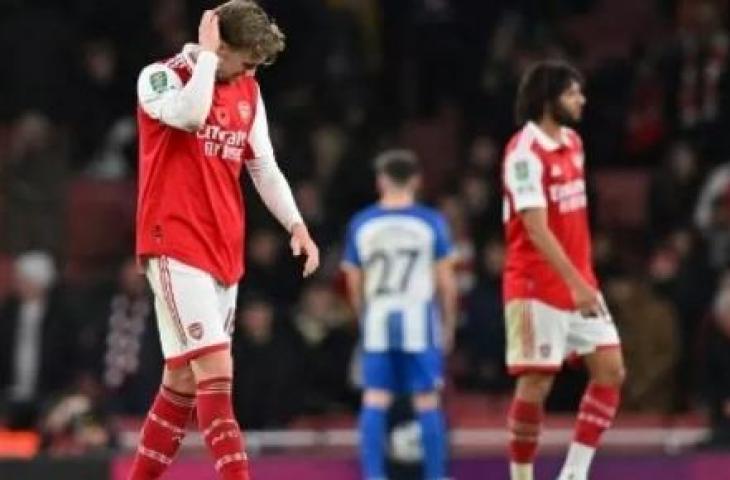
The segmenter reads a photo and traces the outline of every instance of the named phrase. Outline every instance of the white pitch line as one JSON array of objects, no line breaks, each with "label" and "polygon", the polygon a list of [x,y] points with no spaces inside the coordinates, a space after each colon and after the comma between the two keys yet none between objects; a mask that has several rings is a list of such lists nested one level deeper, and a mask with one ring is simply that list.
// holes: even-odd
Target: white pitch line
[{"label": "white pitch line", "polygon": [[[352,448],[358,446],[358,435],[355,429],[333,429],[331,430],[290,430],[250,431],[245,434],[247,447],[252,453],[268,449],[287,449],[292,450],[312,448],[343,447]],[[616,428],[607,432],[602,442],[605,447],[638,448],[652,448],[666,452],[674,452],[684,450],[701,440],[709,432],[704,428],[696,428],[683,427],[679,428]],[[467,448],[499,451],[503,450],[508,438],[507,430],[500,428],[487,428],[485,429],[455,429],[450,432],[450,443],[455,448]],[[540,442],[542,446],[549,448],[566,446],[572,437],[573,430],[568,428],[549,428],[541,433]],[[120,437],[120,442],[123,449],[129,451],[135,450],[139,434],[135,432],[123,432]],[[189,432],[183,444],[186,449],[204,449],[203,439],[199,432]]]}]

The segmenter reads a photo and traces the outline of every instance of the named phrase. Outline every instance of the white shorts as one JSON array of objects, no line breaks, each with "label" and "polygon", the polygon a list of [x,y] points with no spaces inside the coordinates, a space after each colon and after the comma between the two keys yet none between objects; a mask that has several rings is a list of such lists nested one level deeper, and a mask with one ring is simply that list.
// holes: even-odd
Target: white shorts
[{"label": "white shorts", "polygon": [[572,357],[586,355],[604,348],[615,348],[621,346],[617,330],[610,315],[606,316],[586,318],[577,311],[562,310],[535,299],[519,299],[508,302],[505,309],[505,317],[507,338],[506,361],[509,374],[516,375],[527,372],[558,372],[564,361]]},{"label": "white shorts", "polygon": [[146,275],[154,294],[157,322],[163,353],[168,367],[175,368],[187,365],[189,361],[204,354],[229,348],[231,336],[233,330],[237,291],[237,285],[227,287],[220,284],[207,272],[169,257],[162,256],[149,258],[146,264]]}]

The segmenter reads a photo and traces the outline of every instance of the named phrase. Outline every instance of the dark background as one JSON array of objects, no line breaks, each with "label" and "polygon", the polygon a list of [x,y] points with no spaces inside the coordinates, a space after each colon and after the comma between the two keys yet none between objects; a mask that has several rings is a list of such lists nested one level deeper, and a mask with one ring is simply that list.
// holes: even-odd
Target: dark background
[{"label": "dark background", "polygon": [[[484,415],[498,417],[503,411],[486,403],[507,397],[511,385],[502,368],[503,338],[499,275],[503,255],[499,169],[503,144],[516,129],[511,110],[518,79],[531,62],[545,58],[566,58],[586,73],[588,105],[580,130],[587,150],[596,267],[623,338],[629,376],[624,394],[624,411],[667,416],[708,414],[717,444],[725,441],[730,408],[730,41],[727,1],[632,1],[262,0],[287,36],[287,49],[276,64],[259,72],[278,158],[323,254],[323,269],[312,281],[300,281],[299,264],[289,257],[286,235],[263,208],[248,182],[248,274],[242,283],[235,343],[238,414],[247,429],[279,428],[338,418],[347,423],[357,408],[356,323],[344,299],[338,267],[344,226],[350,215],[375,198],[370,159],[384,147],[405,146],[420,154],[426,175],[423,199],[446,213],[458,250],[461,311],[457,349],[450,359],[448,395],[453,405],[469,394],[484,395]],[[189,1],[1,0],[0,13],[0,341],[0,427],[39,431],[43,450],[67,454],[114,446],[119,423],[142,416],[159,382],[160,356],[149,295],[132,262],[136,172],[135,87],[137,74],[146,63],[177,53],[186,41],[194,41],[200,13],[216,2]],[[14,392],[18,313],[31,297],[46,305],[41,334],[24,346],[40,359],[33,391],[19,398]],[[23,294],[15,269],[29,250],[54,261],[57,273],[52,283]],[[571,409],[582,383],[580,370],[569,370],[550,401],[554,410]],[[70,409],[63,401],[79,397],[89,400],[86,408]],[[48,419],[58,407],[67,413],[60,427]]]}]

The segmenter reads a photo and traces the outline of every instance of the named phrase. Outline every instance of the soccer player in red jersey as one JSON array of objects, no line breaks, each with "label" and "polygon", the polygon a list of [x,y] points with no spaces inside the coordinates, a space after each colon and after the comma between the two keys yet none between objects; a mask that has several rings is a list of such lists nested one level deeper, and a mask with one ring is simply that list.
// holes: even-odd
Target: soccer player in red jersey
[{"label": "soccer player in red jersey", "polygon": [[586,100],[582,90],[583,79],[575,69],[565,63],[543,62],[535,65],[524,75],[519,88],[516,105],[517,120],[523,125],[506,146],[503,170],[505,201],[505,223],[507,250],[503,281],[507,338],[507,364],[509,372],[517,377],[516,388],[508,416],[510,434],[510,470],[512,480],[532,480],[534,460],[538,443],[544,403],[563,361],[576,356],[582,357],[591,377],[580,404],[573,440],[558,480],[586,480],[591,461],[602,434],[610,426],[619,405],[619,392],[625,374],[618,333],[604,302],[591,263],[591,244],[587,212],[583,149],[580,136],[569,127],[580,120]]},{"label": "soccer player in red jersey", "polygon": [[268,131],[266,113],[255,74],[257,66],[271,63],[284,46],[284,36],[258,4],[249,0],[232,0],[203,15],[199,27],[199,43],[187,45],[179,55],[144,67],[138,79],[139,177],[136,252],[154,292],[158,326],[166,362],[161,387],[144,424],[130,480],[158,479],[171,463],[185,434],[185,427],[195,407],[197,422],[222,480],[242,480],[250,478],[241,432],[233,413],[231,399],[232,360],[230,350],[238,282],[243,274],[244,210],[239,178],[244,165],[267,208],[290,233],[293,255],[305,254],[304,277],[317,269],[320,255],[302,220],[288,184],[276,163]]}]

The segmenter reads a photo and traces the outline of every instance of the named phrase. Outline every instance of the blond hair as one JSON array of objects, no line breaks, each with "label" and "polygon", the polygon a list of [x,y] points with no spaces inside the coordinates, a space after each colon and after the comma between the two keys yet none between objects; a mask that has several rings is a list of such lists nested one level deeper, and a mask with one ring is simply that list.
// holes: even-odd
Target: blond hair
[{"label": "blond hair", "polygon": [[231,0],[216,8],[219,19],[220,32],[222,40],[236,50],[249,50],[254,60],[265,65],[273,63],[279,53],[283,51],[285,46],[285,36],[276,24],[260,6],[252,0]]}]

